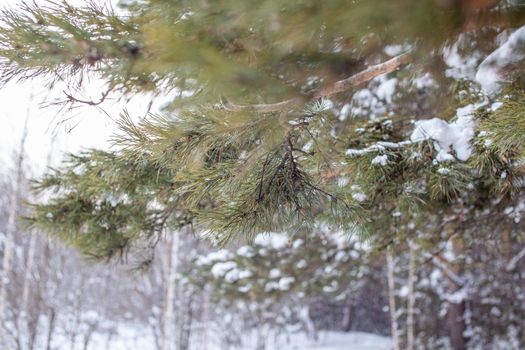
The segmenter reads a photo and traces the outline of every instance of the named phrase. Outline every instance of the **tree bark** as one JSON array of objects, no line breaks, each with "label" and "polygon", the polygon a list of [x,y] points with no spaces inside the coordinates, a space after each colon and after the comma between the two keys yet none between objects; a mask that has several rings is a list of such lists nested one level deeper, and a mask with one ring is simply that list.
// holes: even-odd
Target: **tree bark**
[{"label": "tree bark", "polygon": [[396,311],[395,291],[394,268],[394,262],[392,252],[390,246],[387,250],[387,275],[388,283],[389,301],[389,305],[391,321],[391,330],[393,341],[393,350],[400,350],[400,342],[398,330],[398,325]]},{"label": "tree bark", "polygon": [[165,280],[166,282],[166,290],[164,306],[163,321],[163,328],[161,344],[161,350],[168,350],[172,349],[172,344],[174,340],[174,336],[173,331],[174,327],[175,315],[174,311],[176,284],[176,277],[178,266],[179,234],[179,232],[173,232],[171,237],[168,261],[168,266],[166,270]]},{"label": "tree bark", "polygon": [[[450,343],[454,350],[466,350],[467,346],[467,340],[464,336],[466,325],[464,317],[465,309],[465,299],[460,297],[458,301],[450,300],[448,302],[447,320],[446,320]],[[460,237],[453,237],[451,241],[454,260],[450,262],[450,270],[457,276],[461,276],[464,269],[464,265],[462,257],[464,250],[464,243]],[[452,295],[460,290],[464,286],[449,278],[449,293]]]},{"label": "tree bark", "polygon": [[415,257],[416,257],[414,245],[409,241],[409,263],[408,286],[407,315],[407,350],[414,350],[414,343],[415,339],[414,324],[415,298]]}]

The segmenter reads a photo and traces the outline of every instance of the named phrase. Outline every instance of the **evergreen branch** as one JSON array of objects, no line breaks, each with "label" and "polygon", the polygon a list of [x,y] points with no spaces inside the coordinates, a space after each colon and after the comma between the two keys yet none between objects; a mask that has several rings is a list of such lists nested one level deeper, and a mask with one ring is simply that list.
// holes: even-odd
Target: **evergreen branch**
[{"label": "evergreen branch", "polygon": [[[348,90],[371,80],[380,75],[390,73],[398,69],[403,65],[410,63],[413,57],[406,52],[387,61],[370,67],[365,70],[360,72],[345,79],[336,82],[319,90],[312,95],[311,100],[316,100],[322,98],[329,97]],[[236,112],[243,111],[250,111],[262,113],[268,113],[288,110],[298,106],[305,102],[303,98],[299,97],[271,104],[238,105],[223,98],[221,102],[223,107],[227,110]]]}]

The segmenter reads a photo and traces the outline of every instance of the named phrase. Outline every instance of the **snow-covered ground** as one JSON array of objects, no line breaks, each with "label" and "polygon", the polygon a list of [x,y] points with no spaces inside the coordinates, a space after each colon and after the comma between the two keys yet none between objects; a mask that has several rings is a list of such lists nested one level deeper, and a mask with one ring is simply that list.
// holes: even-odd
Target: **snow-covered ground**
[{"label": "snow-covered ground", "polygon": [[[266,350],[392,350],[392,338],[369,333],[357,332],[344,333],[340,332],[320,332],[317,341],[309,338],[303,333],[298,333],[287,335],[281,335],[276,338],[272,336],[266,336]],[[156,350],[155,341],[153,336],[148,328],[139,329],[136,325],[122,325],[110,336],[98,334],[94,334],[87,350]],[[199,339],[192,338],[190,345],[190,350],[255,350],[256,337],[248,333],[243,341],[247,344],[254,344],[241,347],[227,347],[223,344],[215,343],[213,334],[208,334],[206,345]],[[71,349],[71,340],[67,337],[56,337],[54,345],[58,349]],[[73,349],[84,349],[83,340],[80,336]]]},{"label": "snow-covered ground", "polygon": [[[393,347],[391,338],[368,333],[356,332],[345,333],[335,332],[321,332],[318,341],[309,340],[302,334],[291,335],[287,344],[286,341],[275,344],[269,344],[266,350],[389,350]],[[253,348],[248,348],[244,350],[253,350]]]}]

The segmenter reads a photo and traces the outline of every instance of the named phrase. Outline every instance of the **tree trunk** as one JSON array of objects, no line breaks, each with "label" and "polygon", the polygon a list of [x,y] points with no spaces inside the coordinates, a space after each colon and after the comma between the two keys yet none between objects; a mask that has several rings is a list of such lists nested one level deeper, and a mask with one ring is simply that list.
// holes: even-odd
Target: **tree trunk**
[{"label": "tree trunk", "polygon": [[415,298],[415,257],[416,257],[414,245],[409,241],[409,266],[408,283],[407,318],[407,350],[414,350],[414,324]]},{"label": "tree trunk", "polygon": [[353,317],[352,313],[353,309],[353,301],[351,296],[350,295],[347,299],[346,305],[344,312],[342,324],[343,328],[342,328],[344,332],[350,332],[352,328],[353,321]]},{"label": "tree trunk", "polygon": [[49,321],[48,330],[46,346],[46,350],[51,350],[52,338],[54,330],[56,314],[54,309],[52,309],[50,310]]},{"label": "tree trunk", "polygon": [[22,137],[20,143],[16,161],[15,176],[15,180],[9,198],[10,208],[8,214],[8,219],[6,228],[2,264],[2,277],[0,281],[0,321],[2,325],[0,328],[0,344],[5,343],[4,327],[6,320],[7,294],[7,289],[9,282],[9,278],[12,268],[12,262],[14,251],[14,237],[17,227],[16,222],[18,215],[20,196],[23,178],[23,169],[25,153],[25,143],[27,138],[29,113],[25,121]]},{"label": "tree trunk", "polygon": [[[464,317],[465,307],[465,299],[461,297],[456,300],[449,300],[448,303],[447,320],[446,320],[450,343],[454,350],[465,350],[467,345],[467,340],[464,336],[466,325]],[[463,272],[464,266],[462,255],[464,251],[464,243],[461,238],[453,237],[451,241],[452,245],[453,261],[450,262],[449,269],[457,276],[461,276]],[[463,286],[452,279],[449,278],[449,293],[452,295],[459,292],[462,287]]]},{"label": "tree trunk", "polygon": [[389,305],[391,321],[391,330],[393,341],[393,350],[400,350],[400,341],[399,337],[396,310],[395,292],[394,269],[394,263],[391,248],[387,248],[387,275],[388,283],[389,301]]},{"label": "tree trunk", "polygon": [[184,300],[185,305],[181,308],[183,312],[179,313],[179,335],[178,350],[190,350],[190,341],[192,328],[193,318],[193,311],[194,293],[191,293],[188,298],[188,300]]},{"label": "tree trunk", "polygon": [[176,285],[176,277],[178,265],[179,236],[180,232],[172,232],[168,260],[165,278],[166,284],[166,290],[164,306],[163,321],[163,328],[161,344],[161,350],[171,350],[174,339],[173,328],[174,330],[174,308]]}]

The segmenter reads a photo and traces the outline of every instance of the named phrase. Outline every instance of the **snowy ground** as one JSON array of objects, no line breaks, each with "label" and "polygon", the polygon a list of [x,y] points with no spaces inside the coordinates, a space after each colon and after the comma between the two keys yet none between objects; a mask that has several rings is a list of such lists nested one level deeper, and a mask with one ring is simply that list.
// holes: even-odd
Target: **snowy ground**
[{"label": "snowy ground", "polygon": [[[392,342],[391,338],[368,333],[356,332],[345,333],[337,332],[320,332],[317,342],[308,338],[302,333],[279,336],[277,340],[270,336],[266,338],[266,350],[392,350]],[[153,337],[147,328],[140,331],[136,325],[128,325],[124,328],[122,324],[118,331],[109,338],[98,335],[94,335],[88,347],[89,350],[156,350],[155,341]],[[194,339],[190,344],[190,350],[255,350],[255,345],[242,347],[232,347],[226,348],[221,344],[214,344],[213,336],[210,334],[206,345],[202,344],[202,339]],[[62,338],[64,339],[56,339],[55,346],[59,349],[83,349],[84,345],[81,338],[72,348],[71,346],[70,339]],[[249,337],[250,339],[245,339],[246,343],[251,343],[250,340],[255,341],[255,337]]]},{"label": "snowy ground", "polygon": [[[327,332],[321,333],[317,342],[307,339],[302,335],[291,335],[288,344],[269,344],[266,350],[352,350],[390,350],[392,347],[392,342],[391,338],[368,333],[354,332],[349,333]],[[253,349],[245,349],[249,350]]]}]

